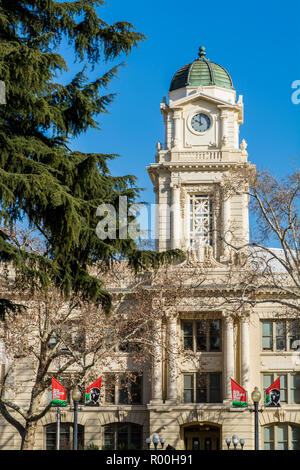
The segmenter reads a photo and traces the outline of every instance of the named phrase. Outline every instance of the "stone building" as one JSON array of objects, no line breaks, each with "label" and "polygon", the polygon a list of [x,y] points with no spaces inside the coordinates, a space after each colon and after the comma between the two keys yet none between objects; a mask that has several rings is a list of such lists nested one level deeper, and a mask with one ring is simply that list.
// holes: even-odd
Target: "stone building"
[{"label": "stone building", "polygon": [[[245,441],[245,449],[254,449],[254,416],[249,410],[252,406],[251,393],[256,385],[261,392],[263,405],[263,392],[277,377],[281,377],[281,407],[265,409],[259,415],[259,437],[260,449],[300,449],[300,359],[297,347],[300,338],[297,326],[288,318],[278,320],[279,305],[268,303],[245,309],[242,315],[233,316],[229,306],[225,304],[221,286],[233,265],[239,266],[240,260],[233,258],[229,243],[244,244],[249,238],[248,196],[241,192],[230,193],[228,182],[241,172],[244,176],[243,183],[247,187],[247,177],[255,168],[248,160],[247,143],[239,138],[239,129],[244,117],[242,96],[237,97],[230,75],[223,67],[207,59],[204,48],[199,49],[199,58],[177,71],[172,80],[168,97],[160,106],[165,126],[165,144],[158,143],[154,162],[147,169],[153,185],[158,209],[156,224],[157,236],[156,249],[160,251],[179,248],[188,253],[187,261],[176,268],[187,274],[202,265],[206,266],[206,281],[195,289],[186,284],[186,295],[167,313],[164,325],[158,326],[158,330],[171,348],[168,357],[163,357],[161,345],[158,341],[155,352],[157,360],[135,385],[135,400],[127,404],[117,386],[110,398],[106,400],[106,392],[103,387],[101,405],[98,409],[83,407],[79,414],[79,438],[86,446],[92,442],[102,448],[106,446],[116,447],[121,443],[145,448],[145,439],[156,433],[177,449],[214,450],[227,448],[225,439],[235,434]],[[56,414],[53,409],[40,421],[36,449],[54,448]],[[230,378],[237,381],[248,393],[248,408],[232,408]],[[18,438],[7,425],[1,436],[1,448],[18,448]],[[71,439],[72,411],[62,410],[62,431],[64,440]],[[184,355],[192,350],[198,358],[197,363]],[[215,298],[213,309],[209,301],[205,310],[205,299]],[[127,366],[131,360],[125,354]],[[150,374],[150,382],[145,378]]]}]

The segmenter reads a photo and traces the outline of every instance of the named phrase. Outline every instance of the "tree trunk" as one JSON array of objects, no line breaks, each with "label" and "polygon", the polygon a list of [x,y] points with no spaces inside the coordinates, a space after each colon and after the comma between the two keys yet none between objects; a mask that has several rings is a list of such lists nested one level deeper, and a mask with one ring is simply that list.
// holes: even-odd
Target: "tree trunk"
[{"label": "tree trunk", "polygon": [[37,426],[37,422],[27,422],[25,428],[24,434],[22,438],[21,446],[21,450],[32,450],[34,449],[35,439],[35,435]]}]

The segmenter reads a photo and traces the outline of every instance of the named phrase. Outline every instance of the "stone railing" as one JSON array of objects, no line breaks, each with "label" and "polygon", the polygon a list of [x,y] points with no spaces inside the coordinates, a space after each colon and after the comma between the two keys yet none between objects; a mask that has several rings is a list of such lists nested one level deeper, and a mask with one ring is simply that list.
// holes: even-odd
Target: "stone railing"
[{"label": "stone railing", "polygon": [[190,161],[194,162],[207,161],[222,161],[222,151],[217,150],[197,151],[192,151],[187,151],[162,151],[157,154],[157,162],[186,162]]},{"label": "stone railing", "polygon": [[156,157],[156,163],[173,162],[183,163],[208,162],[240,162],[247,161],[247,156],[241,154],[241,150],[210,150],[200,151],[186,150],[178,151],[165,150],[157,152]]}]

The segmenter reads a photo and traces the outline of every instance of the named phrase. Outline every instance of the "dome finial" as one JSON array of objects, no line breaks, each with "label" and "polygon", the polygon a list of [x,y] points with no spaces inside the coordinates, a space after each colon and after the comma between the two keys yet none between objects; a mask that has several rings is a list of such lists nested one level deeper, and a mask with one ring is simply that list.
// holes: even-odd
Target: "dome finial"
[{"label": "dome finial", "polygon": [[200,59],[205,57],[206,53],[206,50],[204,46],[202,46],[199,48],[199,52],[198,55]]}]

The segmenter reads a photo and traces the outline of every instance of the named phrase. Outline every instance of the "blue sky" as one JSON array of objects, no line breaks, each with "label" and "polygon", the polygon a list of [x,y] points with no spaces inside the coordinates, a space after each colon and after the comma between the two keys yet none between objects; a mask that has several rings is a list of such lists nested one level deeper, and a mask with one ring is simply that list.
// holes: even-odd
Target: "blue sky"
[{"label": "blue sky", "polygon": [[[300,79],[300,45],[299,32],[300,2],[257,1],[245,2],[238,1],[214,2],[154,0],[147,2],[139,0],[107,0],[109,4],[99,9],[100,17],[109,22],[124,20],[132,23],[138,31],[146,35],[147,39],[126,58],[122,56],[116,63],[126,60],[126,67],[121,68],[117,79],[113,81],[110,91],[118,93],[107,114],[100,117],[101,131],[91,131],[72,142],[72,148],[88,152],[119,153],[120,157],[110,165],[113,175],[136,174],[140,186],[144,188],[143,199],[149,202],[154,202],[152,186],[145,167],[154,160],[156,142],[164,139],[163,123],[159,108],[162,98],[167,95],[172,76],[179,68],[195,59],[200,45],[206,46],[207,57],[225,67],[231,75],[237,93],[244,95],[245,115],[244,124],[240,130],[240,139],[246,138],[248,145],[249,160],[261,169],[268,169],[276,175],[283,175],[292,169],[300,149],[300,106],[292,103],[292,82]],[[100,64],[91,75],[91,79],[100,74],[113,64]],[[71,72],[79,67],[70,65]]]}]

